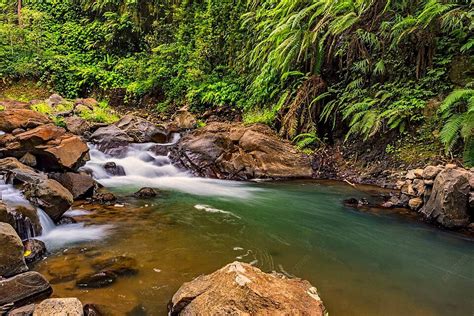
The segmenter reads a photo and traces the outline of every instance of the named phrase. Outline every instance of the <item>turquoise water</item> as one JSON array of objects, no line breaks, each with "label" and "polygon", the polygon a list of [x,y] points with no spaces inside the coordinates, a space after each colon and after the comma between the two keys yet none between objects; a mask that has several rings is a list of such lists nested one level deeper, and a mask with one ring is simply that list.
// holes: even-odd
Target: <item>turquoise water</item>
[{"label": "turquoise water", "polygon": [[[113,190],[124,199],[124,207],[86,207],[92,213],[76,218],[87,223],[114,225],[105,239],[77,245],[82,248],[90,248],[101,256],[126,255],[136,259],[139,267],[138,275],[120,279],[108,288],[89,290],[77,289],[72,281],[53,285],[56,295],[78,296],[84,303],[97,303],[113,314],[144,311],[151,315],[165,314],[168,301],[181,284],[199,275],[209,273],[235,260],[252,263],[266,271],[276,271],[308,280],[317,287],[331,315],[472,315],[474,311],[474,242],[460,235],[443,231],[412,219],[388,212],[364,212],[344,206],[342,201],[349,197],[367,197],[367,194],[344,184],[329,182],[287,182],[251,184],[219,183],[227,188],[227,194],[211,196],[197,195],[170,190],[162,192],[159,198],[145,201],[126,197],[137,188],[123,187]],[[48,271],[63,264],[67,261],[79,265],[76,272],[79,276],[89,271],[90,256],[74,253],[69,255],[59,251],[38,266],[38,270],[48,276]],[[235,189],[235,197],[228,193]]]}]

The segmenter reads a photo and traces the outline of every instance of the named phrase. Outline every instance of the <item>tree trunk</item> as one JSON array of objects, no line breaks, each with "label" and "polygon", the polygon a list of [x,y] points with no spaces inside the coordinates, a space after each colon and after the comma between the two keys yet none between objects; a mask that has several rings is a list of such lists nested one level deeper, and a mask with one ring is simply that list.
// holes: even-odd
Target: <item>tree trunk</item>
[{"label": "tree trunk", "polygon": [[18,0],[17,9],[18,19],[18,23],[21,27],[21,16],[22,4],[22,0]]}]

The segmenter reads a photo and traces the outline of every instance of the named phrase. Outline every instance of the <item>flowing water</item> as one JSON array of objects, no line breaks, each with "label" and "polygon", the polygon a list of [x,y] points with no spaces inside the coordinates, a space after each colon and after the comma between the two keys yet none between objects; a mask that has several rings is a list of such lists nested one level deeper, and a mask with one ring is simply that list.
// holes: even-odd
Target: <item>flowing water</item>
[{"label": "flowing water", "polygon": [[[168,158],[151,153],[152,144],[132,145],[128,150],[113,158],[91,147],[91,160],[86,166],[102,184],[114,192],[119,198],[117,205],[105,206],[78,204],[67,214],[75,217],[80,223],[50,228],[43,238],[53,253],[35,267],[53,283],[54,296],[79,297],[83,303],[94,303],[114,315],[166,315],[166,305],[179,286],[199,275],[210,273],[230,262],[238,260],[254,264],[265,271],[276,271],[308,280],[317,287],[331,315],[472,315],[474,311],[474,243],[463,236],[443,231],[409,218],[386,211],[364,212],[345,207],[341,201],[349,197],[370,197],[367,193],[339,183],[306,181],[271,183],[246,183],[193,178],[172,166]],[[134,258],[137,262],[138,274],[120,277],[109,287],[98,289],[78,289],[74,280],[94,271],[93,263],[97,260],[120,255]],[[144,185],[160,189],[159,197],[147,200],[137,200],[130,195]],[[109,176],[101,166],[111,160],[125,169],[126,176]]]}]

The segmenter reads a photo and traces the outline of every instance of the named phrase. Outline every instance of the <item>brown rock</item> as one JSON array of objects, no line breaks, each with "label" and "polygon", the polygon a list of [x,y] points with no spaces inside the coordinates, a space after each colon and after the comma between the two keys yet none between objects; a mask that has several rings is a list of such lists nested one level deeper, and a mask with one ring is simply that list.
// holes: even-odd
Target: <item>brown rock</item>
[{"label": "brown rock", "polygon": [[437,175],[437,174],[443,169],[435,166],[427,166],[423,171],[422,176],[424,179],[429,180],[434,180]]},{"label": "brown rock", "polygon": [[56,173],[50,174],[51,178],[57,181],[69,191],[72,195],[74,200],[93,196],[95,186],[95,182],[93,178],[89,175],[80,173],[67,172],[65,173]]},{"label": "brown rock", "polygon": [[462,227],[469,224],[469,212],[468,214],[469,192],[470,188],[468,178],[466,174],[458,169],[447,168],[439,173],[434,181],[433,190],[428,201],[423,207],[420,212],[424,214],[427,219],[434,221],[448,228]]},{"label": "brown rock", "polygon": [[290,143],[280,139],[269,127],[259,124],[248,126],[234,124],[214,122],[183,137],[178,144],[177,149],[172,150],[172,159],[183,167],[191,170],[197,175],[206,177],[226,179],[278,178],[308,178],[312,176],[311,159],[306,155],[296,150]]},{"label": "brown rock", "polygon": [[[11,225],[6,223],[0,223],[0,276],[8,277],[24,272],[28,270],[24,258],[24,249],[21,240]],[[2,290],[0,285],[0,305],[2,305]],[[0,283],[1,286],[1,280]]]},{"label": "brown rock", "polygon": [[316,290],[309,282],[299,279],[289,279],[279,274],[266,274],[257,268],[245,263],[234,262],[209,275],[201,276],[188,283],[183,284],[173,297],[169,307],[171,315],[307,315],[326,315],[326,310]]},{"label": "brown rock", "polygon": [[58,105],[65,103],[66,101],[63,97],[57,94],[52,94],[45,102],[49,105],[53,107],[55,107]]},{"label": "brown rock", "polygon": [[25,239],[36,236],[40,236],[42,229],[36,209],[32,207],[20,205],[12,207],[6,207],[8,206],[0,201],[0,222],[8,223],[13,227],[18,234],[21,239]]},{"label": "brown rock", "polygon": [[0,131],[9,132],[19,128],[27,129],[36,127],[43,124],[51,123],[51,120],[45,115],[35,111],[26,109],[8,109],[0,112]]},{"label": "brown rock", "polygon": [[65,212],[69,209],[73,202],[73,197],[71,193],[59,183],[55,180],[51,179],[44,179],[35,184],[30,184],[26,185],[25,194],[26,198],[35,205],[41,208],[50,216],[53,221],[58,221]]},{"label": "brown rock", "polygon": [[31,303],[35,301],[49,297],[52,292],[51,286],[43,276],[36,272],[31,271],[20,274],[8,279],[0,280],[0,305],[12,303],[16,307]]},{"label": "brown rock", "polygon": [[28,152],[22,157],[21,157],[19,161],[24,164],[31,167],[35,167],[37,163],[36,158],[35,156]]},{"label": "brown rock", "polygon": [[421,196],[424,194],[425,190],[425,185],[423,180],[419,179],[415,179],[414,181],[413,179],[413,184],[412,186],[416,196]]},{"label": "brown rock", "polygon": [[138,191],[134,193],[134,196],[137,198],[143,199],[156,197],[157,195],[157,193],[153,188],[145,187],[143,188],[142,188]]},{"label": "brown rock", "polygon": [[114,125],[120,129],[133,139],[133,141],[138,143],[151,142],[163,143],[167,141],[168,136],[164,129],[146,120],[139,117],[130,115],[126,115],[120,120],[114,124]]},{"label": "brown rock", "polygon": [[408,204],[410,209],[417,211],[423,204],[423,200],[421,198],[417,197],[409,200]]},{"label": "brown rock", "polygon": [[7,316],[32,316],[36,305],[34,304],[31,304],[17,308],[14,309],[8,312]]},{"label": "brown rock", "polygon": [[453,164],[446,164],[445,167],[447,169],[456,169],[457,167],[457,165]]},{"label": "brown rock", "polygon": [[46,253],[46,246],[44,242],[36,239],[29,239],[25,241],[24,240],[25,257],[26,263],[29,264],[33,263],[42,259]]},{"label": "brown rock", "polygon": [[416,169],[413,171],[416,178],[422,178],[424,170],[422,169]]},{"label": "brown rock", "polygon": [[184,109],[177,110],[173,117],[173,122],[172,124],[179,130],[192,129],[196,127],[197,123],[197,121],[195,117],[188,110]]},{"label": "brown rock", "polygon": [[49,316],[53,315],[60,316],[83,316],[83,307],[81,302],[76,298],[51,298],[43,301],[36,306],[33,316]]}]

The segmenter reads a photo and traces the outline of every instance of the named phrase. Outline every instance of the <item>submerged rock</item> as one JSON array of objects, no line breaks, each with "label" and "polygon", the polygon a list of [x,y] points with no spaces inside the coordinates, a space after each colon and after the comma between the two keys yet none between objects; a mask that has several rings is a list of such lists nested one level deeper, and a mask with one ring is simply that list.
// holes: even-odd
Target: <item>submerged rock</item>
[{"label": "submerged rock", "polygon": [[446,168],[437,175],[434,182],[432,191],[427,202],[420,211],[428,220],[436,222],[448,228],[464,227],[468,225],[470,220],[469,213],[469,197],[470,191],[469,176],[468,172],[460,169]]},{"label": "submerged rock", "polygon": [[109,286],[115,282],[118,276],[114,273],[109,271],[102,271],[102,272],[90,274],[83,277],[76,281],[76,286],[80,288],[101,288]]},{"label": "submerged rock", "polygon": [[[0,223],[0,276],[8,277],[27,271],[28,269],[25,262],[24,255],[24,248],[21,240],[16,232],[10,224],[4,223]],[[0,301],[1,299],[1,288],[0,290]]]},{"label": "submerged rock", "polygon": [[93,262],[92,265],[93,268],[99,271],[106,271],[114,273],[118,276],[129,275],[133,275],[138,273],[137,265],[137,261],[132,258],[124,256],[118,256],[114,257],[105,259],[98,259]]},{"label": "submerged rock", "polygon": [[153,198],[157,196],[157,191],[156,193],[155,189],[149,187],[146,187],[142,188],[138,191],[134,193],[134,197],[142,199]]},{"label": "submerged rock", "polygon": [[25,129],[34,128],[40,125],[45,124],[51,123],[51,120],[45,115],[35,111],[27,109],[8,109],[0,112],[0,130],[6,132],[11,132],[16,129],[20,128]]},{"label": "submerged rock", "polygon": [[25,272],[8,279],[0,280],[0,305],[8,304],[12,303],[16,307],[31,303],[50,296],[52,292],[52,288],[45,278],[40,274],[36,272]]},{"label": "submerged rock", "polygon": [[192,171],[197,175],[206,177],[226,179],[281,178],[308,178],[312,176],[311,158],[297,150],[289,142],[282,140],[267,126],[261,124],[247,125],[223,123],[214,122],[183,137],[179,142],[176,149],[172,151],[172,159],[183,167]]},{"label": "submerged rock", "polygon": [[299,279],[289,279],[280,274],[274,273],[270,274],[264,273],[257,268],[245,263],[234,262],[211,274],[198,277],[190,282],[183,284],[173,297],[169,306],[170,315],[215,315],[219,314],[236,315],[326,315],[326,310],[316,290],[309,282]]},{"label": "submerged rock", "polygon": [[84,316],[82,303],[76,298],[51,298],[43,301],[39,304],[35,308],[33,316],[49,316],[53,315],[75,316]]}]

